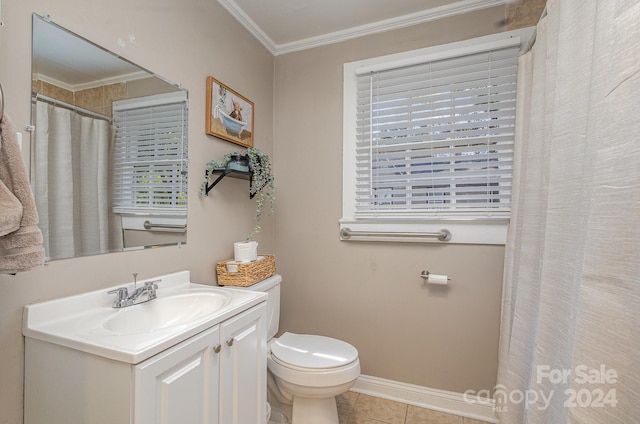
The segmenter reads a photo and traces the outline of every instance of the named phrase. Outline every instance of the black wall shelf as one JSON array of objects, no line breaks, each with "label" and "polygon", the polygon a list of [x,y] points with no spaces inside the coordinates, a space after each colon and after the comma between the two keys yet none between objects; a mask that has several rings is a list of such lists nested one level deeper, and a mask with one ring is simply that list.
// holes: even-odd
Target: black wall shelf
[{"label": "black wall shelf", "polygon": [[231,169],[215,169],[210,172],[206,171],[205,174],[208,179],[214,175],[218,175],[216,179],[212,183],[206,187],[205,194],[208,195],[209,191],[221,181],[224,177],[228,176],[234,178],[249,180],[250,188],[250,197],[252,200],[255,194],[256,193],[252,193],[252,171],[242,171]]}]

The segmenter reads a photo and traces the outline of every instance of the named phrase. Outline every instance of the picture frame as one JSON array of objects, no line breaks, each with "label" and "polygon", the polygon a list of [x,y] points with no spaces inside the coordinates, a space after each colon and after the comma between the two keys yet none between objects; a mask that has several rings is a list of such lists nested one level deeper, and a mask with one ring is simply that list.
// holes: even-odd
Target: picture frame
[{"label": "picture frame", "polygon": [[254,103],[236,91],[211,76],[207,76],[206,134],[220,138],[247,148],[253,147],[254,133]]}]

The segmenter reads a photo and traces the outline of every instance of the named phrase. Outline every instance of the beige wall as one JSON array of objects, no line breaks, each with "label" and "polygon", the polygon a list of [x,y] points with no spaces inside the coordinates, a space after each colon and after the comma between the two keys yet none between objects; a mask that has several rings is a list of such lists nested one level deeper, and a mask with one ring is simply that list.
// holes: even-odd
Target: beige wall
[{"label": "beige wall", "polygon": [[524,27],[533,26],[537,24],[546,5],[546,0],[517,0],[508,4],[506,10],[506,28],[510,30]]},{"label": "beige wall", "polygon": [[[505,19],[505,7],[498,7],[459,17],[450,18],[323,47],[276,57],[275,94],[275,157],[278,194],[276,244],[279,270],[283,277],[281,330],[316,333],[344,339],[359,348],[363,374],[434,388],[459,392],[494,387],[496,378],[502,275],[504,249],[500,246],[491,246],[340,242],[338,236],[338,220],[341,216],[342,152],[342,97],[343,63],[481,36],[503,30],[495,24]],[[450,286],[444,290],[424,286],[419,275],[423,269],[451,276]]]},{"label": "beige wall", "polygon": [[[22,307],[26,304],[102,288],[130,281],[132,273],[137,271],[142,279],[184,269],[192,271],[192,281],[214,283],[215,262],[232,257],[234,241],[242,240],[253,228],[254,202],[248,200],[248,181],[230,179],[223,181],[206,198],[200,197],[199,190],[206,163],[240,147],[205,135],[205,98],[206,76],[211,74],[255,102],[255,145],[271,155],[273,148],[273,56],[213,0],[135,0],[86,1],[82,0],[25,0],[2,2],[2,19],[5,24],[0,33],[0,78],[6,98],[6,110],[19,132],[30,120],[31,66],[31,12],[49,13],[53,21],[172,81],[180,83],[189,91],[189,160],[188,243],[181,248],[168,247],[132,252],[54,261],[46,267],[14,276],[0,274],[0,423],[14,424],[22,422],[23,342],[21,335]],[[261,234],[256,237],[261,243],[261,251],[274,252],[273,220],[266,217]],[[129,34],[135,35],[135,43],[120,47],[117,40],[129,40]]]}]

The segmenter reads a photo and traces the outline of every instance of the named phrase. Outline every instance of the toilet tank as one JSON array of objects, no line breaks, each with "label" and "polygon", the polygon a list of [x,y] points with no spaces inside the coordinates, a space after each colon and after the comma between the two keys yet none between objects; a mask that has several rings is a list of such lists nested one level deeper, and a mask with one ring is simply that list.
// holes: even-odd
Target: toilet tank
[{"label": "toilet tank", "polygon": [[244,287],[231,287],[235,289],[238,288],[254,291],[264,292],[268,294],[267,305],[267,320],[268,324],[267,331],[267,340],[272,339],[277,334],[279,327],[280,301],[280,285],[282,278],[280,275],[276,274],[266,279],[258,282],[250,286]]}]

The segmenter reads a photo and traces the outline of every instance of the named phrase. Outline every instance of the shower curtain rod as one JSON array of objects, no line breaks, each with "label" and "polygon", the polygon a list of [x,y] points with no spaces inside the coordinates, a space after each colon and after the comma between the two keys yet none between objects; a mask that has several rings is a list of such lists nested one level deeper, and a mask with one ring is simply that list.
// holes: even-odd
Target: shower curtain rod
[{"label": "shower curtain rod", "polygon": [[87,109],[82,108],[72,104],[53,98],[41,94],[37,94],[34,98],[34,102],[40,100],[50,103],[56,106],[60,106],[77,112],[83,114],[93,117],[112,122],[112,117],[107,116]]}]

